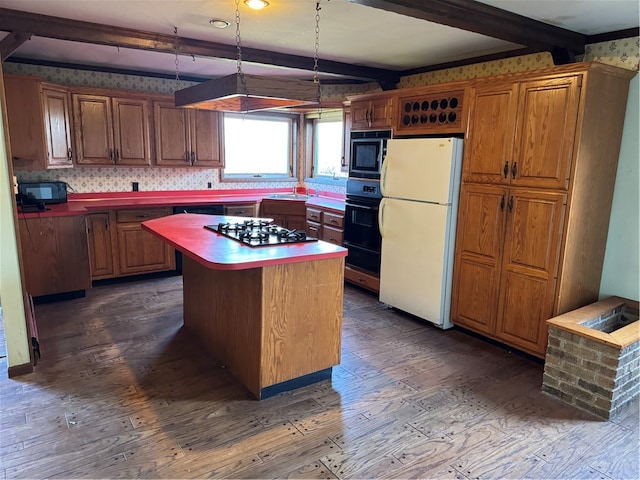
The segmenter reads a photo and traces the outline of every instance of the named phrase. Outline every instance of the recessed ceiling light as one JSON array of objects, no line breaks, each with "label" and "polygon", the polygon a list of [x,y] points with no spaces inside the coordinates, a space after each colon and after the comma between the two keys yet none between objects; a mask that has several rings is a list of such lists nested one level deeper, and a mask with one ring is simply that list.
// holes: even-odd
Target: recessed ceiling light
[{"label": "recessed ceiling light", "polygon": [[230,24],[230,22],[223,20],[217,19],[213,19],[209,22],[213,27],[221,29],[227,28]]},{"label": "recessed ceiling light", "polygon": [[244,3],[249,7],[253,9],[259,10],[264,8],[269,5],[269,2],[268,2],[264,0],[244,0]]}]

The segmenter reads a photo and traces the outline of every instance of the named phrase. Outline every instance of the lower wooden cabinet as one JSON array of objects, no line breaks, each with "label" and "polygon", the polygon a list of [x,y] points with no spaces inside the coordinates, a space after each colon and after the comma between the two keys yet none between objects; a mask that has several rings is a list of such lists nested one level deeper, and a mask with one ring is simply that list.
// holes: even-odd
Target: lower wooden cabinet
[{"label": "lower wooden cabinet", "polygon": [[91,283],[87,242],[87,237],[85,233],[85,220],[83,216],[67,216],[63,217],[19,218],[19,229],[26,288],[28,294],[32,296],[40,296],[72,292],[86,289],[91,287]]},{"label": "lower wooden cabinet", "polygon": [[307,235],[331,243],[342,246],[344,234],[344,214],[331,211],[317,207],[306,207],[306,225]]},{"label": "lower wooden cabinet", "polygon": [[98,280],[123,276],[173,270],[175,269],[175,254],[173,249],[166,244],[142,229],[141,223],[146,220],[172,214],[172,210],[168,208],[147,208],[143,209],[132,209],[90,214],[86,216],[86,222],[91,275],[91,280]]},{"label": "lower wooden cabinet", "polygon": [[292,200],[263,199],[261,203],[260,210],[260,216],[269,218],[273,218],[273,224],[293,230],[306,230],[306,209],[304,201]]},{"label": "lower wooden cabinet", "polygon": [[546,319],[553,317],[554,295],[558,273],[559,251],[565,212],[566,194],[553,191],[468,184],[463,186],[460,201],[452,307],[452,316],[454,323],[494,338],[534,355],[543,356],[546,348]]},{"label": "lower wooden cabinet", "polygon": [[116,210],[116,219],[119,275],[125,275],[147,273],[175,269],[175,254],[173,248],[148,232],[142,229],[141,223],[144,221],[173,214],[170,208],[153,208],[149,209]]}]

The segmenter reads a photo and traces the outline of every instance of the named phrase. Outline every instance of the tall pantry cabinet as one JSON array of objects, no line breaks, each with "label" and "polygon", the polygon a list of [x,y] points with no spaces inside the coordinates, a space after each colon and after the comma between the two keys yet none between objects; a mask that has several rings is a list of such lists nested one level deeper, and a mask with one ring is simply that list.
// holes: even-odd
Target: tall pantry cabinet
[{"label": "tall pantry cabinet", "polygon": [[544,357],[547,340],[547,319],[597,300],[603,261],[629,82],[634,72],[595,63],[580,63],[536,72],[501,76],[477,82],[472,88],[464,157],[457,230],[452,309],[452,322],[537,356]]}]

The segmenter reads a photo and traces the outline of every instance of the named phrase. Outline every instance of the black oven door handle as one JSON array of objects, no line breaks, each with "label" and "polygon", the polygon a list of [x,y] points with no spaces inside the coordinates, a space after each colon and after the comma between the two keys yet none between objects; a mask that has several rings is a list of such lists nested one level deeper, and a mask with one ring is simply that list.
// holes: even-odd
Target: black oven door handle
[{"label": "black oven door handle", "polygon": [[376,206],[374,207],[360,204],[356,204],[348,202],[345,202],[345,205],[354,208],[368,210],[378,210],[378,207]]}]

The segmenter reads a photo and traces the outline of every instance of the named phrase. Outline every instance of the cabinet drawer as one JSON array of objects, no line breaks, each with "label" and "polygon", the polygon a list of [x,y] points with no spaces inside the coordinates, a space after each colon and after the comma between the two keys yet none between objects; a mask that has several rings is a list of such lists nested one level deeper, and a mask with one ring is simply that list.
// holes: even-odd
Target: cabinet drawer
[{"label": "cabinet drawer", "polygon": [[261,216],[270,216],[271,214],[290,215],[299,215],[305,218],[306,212],[305,204],[303,201],[291,200],[265,200],[267,199],[261,201]]},{"label": "cabinet drawer", "polygon": [[224,215],[234,216],[238,216],[253,217],[257,216],[256,208],[257,204],[240,204],[236,205],[225,205],[224,210]]},{"label": "cabinet drawer", "polygon": [[379,292],[380,281],[379,277],[366,273],[360,271],[346,265],[344,276],[345,280],[349,282],[360,286],[367,289],[375,292]]},{"label": "cabinet drawer", "polygon": [[306,210],[306,216],[307,220],[318,223],[322,223],[322,211],[317,209],[307,207]]},{"label": "cabinet drawer", "polygon": [[334,228],[325,224],[322,230],[322,240],[341,246],[343,242],[343,230]]},{"label": "cabinet drawer", "polygon": [[324,211],[324,224],[331,227],[339,229],[343,229],[344,221],[344,216],[337,214]]},{"label": "cabinet drawer", "polygon": [[116,213],[116,219],[117,223],[123,223],[140,222],[155,218],[166,216],[171,214],[171,208],[146,208],[144,209],[136,209],[118,210]]}]

